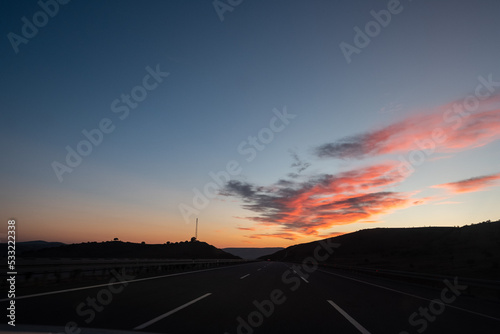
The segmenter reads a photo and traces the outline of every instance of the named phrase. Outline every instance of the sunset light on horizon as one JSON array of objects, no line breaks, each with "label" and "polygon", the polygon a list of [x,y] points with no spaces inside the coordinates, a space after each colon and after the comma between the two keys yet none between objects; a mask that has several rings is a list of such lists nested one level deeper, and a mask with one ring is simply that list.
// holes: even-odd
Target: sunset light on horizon
[{"label": "sunset light on horizon", "polygon": [[195,219],[199,219],[198,239],[218,247],[285,247],[365,229],[392,227],[459,226],[500,219],[500,34],[498,26],[499,1],[446,1],[281,1],[265,2],[244,1],[230,11],[215,7],[212,1],[91,2],[72,1],[60,6],[42,25],[35,14],[44,10],[36,1],[6,2],[1,3],[3,41],[0,45],[2,60],[0,142],[2,152],[0,210],[3,221],[17,220],[17,242],[39,240],[68,243],[114,240],[153,244],[190,240],[195,234]]}]

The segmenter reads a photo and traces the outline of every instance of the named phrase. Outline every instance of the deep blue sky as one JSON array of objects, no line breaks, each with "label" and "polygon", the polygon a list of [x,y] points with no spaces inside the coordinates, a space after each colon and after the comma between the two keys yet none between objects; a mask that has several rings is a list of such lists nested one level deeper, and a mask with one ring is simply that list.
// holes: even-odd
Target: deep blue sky
[{"label": "deep blue sky", "polygon": [[[340,174],[385,163],[395,168],[400,157],[411,153],[411,145],[369,153],[366,149],[373,143],[391,148],[409,138],[429,139],[430,128],[452,126],[441,118],[450,102],[463,101],[481,82],[479,77],[500,81],[500,31],[498,27],[499,1],[401,1],[398,12],[348,64],[339,46],[343,41],[354,46],[355,26],[364,30],[367,23],[374,20],[371,11],[387,10],[388,1],[245,1],[224,14],[222,22],[211,1],[71,1],[60,8],[27,44],[20,44],[16,54],[7,34],[22,35],[23,16],[33,23],[33,16],[42,9],[35,1],[3,1],[0,5],[1,53],[0,146],[3,158],[0,173],[2,220],[13,216],[20,222],[20,240],[44,239],[72,242],[118,238],[133,241],[159,242],[189,239],[196,216],[200,219],[200,238],[218,246],[283,245],[369,227],[392,226],[457,225],[498,218],[496,176],[500,173],[498,101],[494,97],[499,87],[456,129],[448,129],[450,138],[408,177],[395,177],[376,190],[365,183],[354,189],[343,190],[317,181],[326,175],[342,178]],[[54,161],[64,164],[68,145],[74,149],[84,138],[81,131],[95,129],[103,118],[109,118],[115,127],[71,173],[63,173],[61,183],[52,166]],[[211,179],[208,173],[224,170],[229,160],[237,161],[242,169],[210,202],[185,222],[178,205],[193,206],[194,187],[201,190]],[[111,103],[142,83],[148,67],[170,73],[123,121],[111,109]],[[238,150],[238,145],[268,126],[274,116],[273,109],[296,115],[250,162]],[[329,143],[335,146],[347,142],[362,146],[363,154],[319,155],[319,149]],[[479,183],[466,191],[447,184],[472,178]],[[384,142],[367,136],[379,130],[399,135]],[[357,210],[346,212],[343,207],[346,199]],[[328,202],[330,206],[325,212],[317,206]],[[374,202],[367,201],[366,194],[375,194]],[[303,163],[294,167],[295,157]],[[318,191],[317,184],[330,189]]]}]

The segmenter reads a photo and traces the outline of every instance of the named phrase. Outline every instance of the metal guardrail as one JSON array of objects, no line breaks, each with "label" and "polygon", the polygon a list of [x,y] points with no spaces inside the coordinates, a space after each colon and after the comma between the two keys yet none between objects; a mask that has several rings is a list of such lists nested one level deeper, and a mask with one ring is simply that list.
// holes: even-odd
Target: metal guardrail
[{"label": "metal guardrail", "polygon": [[338,269],[355,272],[359,272],[376,276],[381,277],[396,279],[419,284],[436,287],[442,287],[443,281],[448,280],[452,282],[457,278],[459,283],[463,285],[467,285],[466,293],[470,295],[482,297],[488,297],[491,299],[500,300],[500,280],[492,280],[471,278],[456,276],[442,275],[426,273],[419,273],[384,269],[360,267],[356,266],[333,264],[326,264],[322,263],[320,266]]},{"label": "metal guardrail", "polygon": [[[56,283],[103,279],[111,276],[113,271],[122,272],[130,275],[139,276],[145,276],[153,274],[183,271],[186,270],[196,270],[242,263],[253,262],[249,260],[219,259],[195,259],[191,260],[179,259],[106,259],[90,260],[82,259],[78,260],[60,259],[50,259],[45,261],[35,260],[19,261],[17,266],[16,285],[23,287]],[[2,272],[0,280],[0,286],[6,286],[7,274]]]}]

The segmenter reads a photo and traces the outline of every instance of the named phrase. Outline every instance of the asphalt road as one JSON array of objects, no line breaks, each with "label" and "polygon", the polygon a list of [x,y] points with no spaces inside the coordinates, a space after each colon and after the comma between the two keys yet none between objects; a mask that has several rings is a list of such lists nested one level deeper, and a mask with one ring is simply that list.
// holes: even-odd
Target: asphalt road
[{"label": "asphalt road", "polygon": [[[442,288],[434,289],[368,276],[329,269],[296,266],[294,272],[291,264],[278,262],[256,262],[246,264],[138,280],[117,274],[113,284],[38,295],[29,295],[16,299],[16,325],[39,325],[66,326],[66,333],[78,333],[80,328],[97,328],[164,333],[404,333],[500,333],[500,304],[466,296],[459,282],[443,282]],[[7,310],[8,302],[2,299],[0,306],[2,310]],[[23,291],[17,291],[17,297],[23,296]],[[120,283],[124,279],[131,280],[126,283]]]}]

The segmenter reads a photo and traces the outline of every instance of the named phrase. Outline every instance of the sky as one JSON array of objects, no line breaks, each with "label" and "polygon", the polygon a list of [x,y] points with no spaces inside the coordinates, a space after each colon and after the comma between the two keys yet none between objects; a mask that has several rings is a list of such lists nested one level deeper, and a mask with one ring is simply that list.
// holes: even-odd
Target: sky
[{"label": "sky", "polygon": [[42,0],[38,1],[0,1],[0,70],[0,150],[0,214],[5,227],[0,239],[5,239],[8,219],[16,219],[16,241],[44,240],[70,243],[113,240],[154,243],[189,240],[195,233],[195,221],[199,218],[198,239],[220,247],[284,247],[368,228],[389,227],[458,226],[500,218],[500,30],[498,26],[499,1],[408,1],[241,0],[199,1],[114,1]]}]

